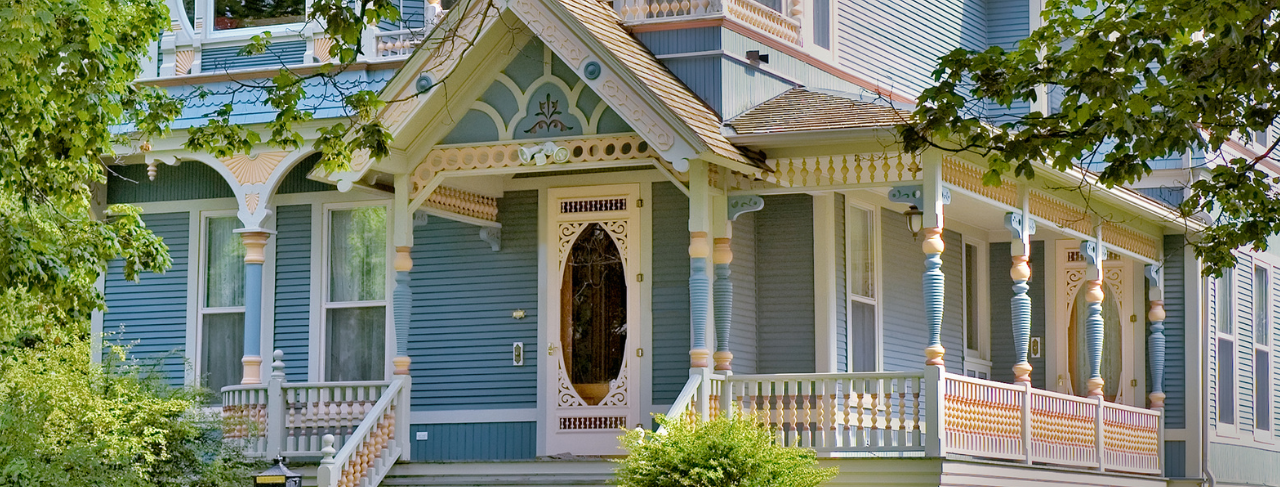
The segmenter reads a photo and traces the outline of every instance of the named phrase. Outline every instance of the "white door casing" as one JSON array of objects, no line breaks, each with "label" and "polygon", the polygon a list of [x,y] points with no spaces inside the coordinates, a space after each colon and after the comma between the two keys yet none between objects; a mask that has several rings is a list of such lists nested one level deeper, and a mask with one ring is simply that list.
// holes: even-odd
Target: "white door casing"
[{"label": "white door casing", "polygon": [[[540,386],[545,399],[546,454],[570,453],[580,455],[614,455],[624,453],[619,448],[620,429],[641,423],[641,405],[648,401],[647,380],[641,376],[641,343],[648,331],[642,316],[641,261],[645,251],[642,216],[638,203],[641,193],[639,184],[611,185],[548,189],[544,215],[546,241],[543,246],[547,267],[543,308],[543,332],[548,344],[542,351],[548,365],[541,368]],[[626,286],[626,337],[620,370],[596,405],[589,403],[571,381],[564,354],[565,347],[562,341],[562,290],[568,258],[575,243],[593,223],[607,233],[622,259]]]}]

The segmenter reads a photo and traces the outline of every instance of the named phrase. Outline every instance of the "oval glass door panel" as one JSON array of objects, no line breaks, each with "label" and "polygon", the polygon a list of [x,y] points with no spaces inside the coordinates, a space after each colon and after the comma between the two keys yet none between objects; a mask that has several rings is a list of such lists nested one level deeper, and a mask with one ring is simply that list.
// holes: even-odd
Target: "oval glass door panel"
[{"label": "oval glass door panel", "polygon": [[606,398],[624,366],[627,339],[628,293],[624,263],[619,248],[607,231],[598,223],[591,223],[582,230],[567,256],[561,291],[561,323],[560,338],[566,369],[572,386],[586,404],[594,406]]},{"label": "oval glass door panel", "polygon": [[[1104,299],[1102,303],[1102,317],[1104,321],[1104,338],[1100,373],[1105,382],[1103,392],[1106,401],[1114,401],[1119,391],[1122,367],[1120,307],[1110,286],[1104,285]],[[1087,332],[1088,304],[1086,300],[1087,286],[1081,286],[1072,305],[1069,327],[1070,353],[1069,357],[1072,385],[1075,395],[1084,396],[1088,391],[1087,383],[1090,373],[1089,366]]]}]

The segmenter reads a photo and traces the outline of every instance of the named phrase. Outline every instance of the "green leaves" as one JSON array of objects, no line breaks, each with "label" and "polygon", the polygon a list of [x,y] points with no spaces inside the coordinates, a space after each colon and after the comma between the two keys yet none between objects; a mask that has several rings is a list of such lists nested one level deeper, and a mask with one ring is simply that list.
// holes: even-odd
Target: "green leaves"
[{"label": "green leaves", "polygon": [[665,428],[663,435],[638,429],[629,431],[621,438],[623,447],[630,453],[626,458],[617,460],[616,480],[619,487],[814,487],[834,477],[838,470],[834,468],[818,469],[815,453],[809,449],[785,447],[776,444],[774,433],[750,418],[735,413],[705,421],[657,416],[657,422]]},{"label": "green leaves", "polygon": [[[1103,186],[1129,185],[1151,174],[1154,161],[1181,158],[1185,153],[1214,156],[1233,138],[1274,126],[1280,107],[1280,24],[1270,20],[1277,1],[1233,0],[1147,0],[1125,4],[1103,4],[1090,0],[1050,0],[1043,13],[1046,24],[1008,52],[995,47],[983,52],[955,51],[942,58],[935,76],[938,85],[922,92],[915,122],[902,130],[908,151],[929,147],[998,155],[1006,163],[994,164],[986,179],[993,184],[999,174],[1033,175],[1033,163],[1041,162],[1060,170],[1093,161]],[[1197,253],[1208,265],[1206,273],[1218,273],[1230,263],[1229,250],[1244,245],[1265,248],[1267,238],[1275,233],[1278,206],[1266,174],[1253,170],[1265,154],[1247,159],[1217,160],[1211,177],[1191,185],[1191,197],[1180,209],[1187,215],[1208,215],[1214,225],[1194,242]],[[1036,100],[1039,86],[1058,93],[1048,112],[1004,117],[998,125],[984,112],[990,107],[1009,108]]]}]

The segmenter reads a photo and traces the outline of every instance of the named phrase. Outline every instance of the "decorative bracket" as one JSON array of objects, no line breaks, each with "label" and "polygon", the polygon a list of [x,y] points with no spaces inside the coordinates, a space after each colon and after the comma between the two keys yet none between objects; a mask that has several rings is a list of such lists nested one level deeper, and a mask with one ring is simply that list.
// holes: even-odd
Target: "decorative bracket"
[{"label": "decorative bracket", "polygon": [[178,166],[182,161],[175,156],[172,161],[172,162],[159,159],[152,159],[146,163],[147,167],[147,173],[149,181],[155,181],[157,174],[157,166],[162,163],[171,166]]},{"label": "decorative bracket", "polygon": [[[923,208],[924,204],[924,190],[923,185],[911,185],[909,186],[898,186],[893,188],[889,191],[888,196],[891,202],[908,204],[916,206],[918,208]],[[947,205],[951,203],[951,193],[949,189],[944,187],[941,191],[942,199],[942,204]]]},{"label": "decorative bracket", "polygon": [[490,244],[492,251],[497,252],[501,250],[501,227],[482,227],[479,231],[479,236],[482,241]]},{"label": "decorative bracket", "polygon": [[1107,251],[1104,246],[1097,242],[1089,240],[1081,241],[1080,252],[1085,259],[1088,266],[1098,266],[1107,259]]},{"label": "decorative bracket", "polygon": [[751,196],[732,196],[728,198],[728,221],[735,221],[738,216],[745,213],[758,211],[764,208],[764,200],[759,196],[749,195]]},{"label": "decorative bracket", "polygon": [[1025,240],[1036,233],[1036,225],[1034,220],[1027,219],[1027,234],[1022,236],[1022,228],[1024,215],[1022,213],[1008,212],[1005,216],[1004,223],[1005,227],[1011,231],[1013,239],[1021,241]]},{"label": "decorative bracket", "polygon": [[1144,273],[1149,282],[1149,287],[1161,290],[1163,290],[1163,269],[1161,265],[1152,264],[1144,266]]}]

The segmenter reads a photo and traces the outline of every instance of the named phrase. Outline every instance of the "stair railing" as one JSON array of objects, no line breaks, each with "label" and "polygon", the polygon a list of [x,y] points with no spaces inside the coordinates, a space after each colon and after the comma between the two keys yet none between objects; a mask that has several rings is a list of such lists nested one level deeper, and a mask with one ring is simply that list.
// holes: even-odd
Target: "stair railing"
[{"label": "stair railing", "polygon": [[322,440],[323,446],[321,453],[323,457],[317,472],[317,487],[373,487],[378,485],[402,453],[407,441],[408,407],[406,394],[409,376],[395,376],[390,385],[340,450],[334,450],[334,435],[325,435]]}]

